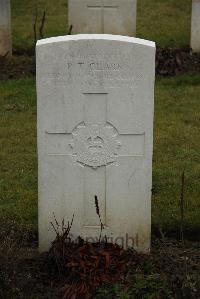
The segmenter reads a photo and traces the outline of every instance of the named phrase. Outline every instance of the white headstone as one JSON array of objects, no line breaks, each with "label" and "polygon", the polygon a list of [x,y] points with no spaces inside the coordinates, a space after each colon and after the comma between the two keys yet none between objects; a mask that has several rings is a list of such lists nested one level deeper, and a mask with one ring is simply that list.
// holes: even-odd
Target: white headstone
[{"label": "white headstone", "polygon": [[136,32],[136,20],[137,0],[73,0],[69,0],[68,5],[68,12],[69,26],[72,25],[72,33],[75,34],[83,33],[102,34],[113,34],[131,36],[135,36]]},{"label": "white headstone", "polygon": [[193,0],[192,3],[192,18],[191,35],[191,47],[194,52],[200,52],[200,0]]},{"label": "white headstone", "polygon": [[10,15],[10,0],[0,0],[0,56],[12,55],[11,34]]},{"label": "white headstone", "polygon": [[150,247],[151,207],[153,131],[154,92],[155,60],[155,43],[134,38],[110,35],[75,35],[72,36],[52,38],[38,41],[37,46],[37,79],[38,125],[39,188],[39,244],[41,252],[47,249],[56,235],[50,225],[54,212],[57,219],[60,224],[63,218],[68,222],[75,215],[71,233],[75,238],[80,237],[94,241],[98,240],[101,228],[95,206],[95,194],[98,198],[101,217],[105,228],[102,234],[107,236],[108,240],[125,246],[133,246],[137,251],[148,252]]}]

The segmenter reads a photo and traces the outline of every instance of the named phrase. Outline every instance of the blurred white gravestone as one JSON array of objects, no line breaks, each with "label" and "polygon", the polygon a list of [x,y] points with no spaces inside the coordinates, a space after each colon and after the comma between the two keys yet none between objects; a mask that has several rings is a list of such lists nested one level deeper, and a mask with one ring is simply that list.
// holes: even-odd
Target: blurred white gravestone
[{"label": "blurred white gravestone", "polygon": [[192,3],[192,17],[191,34],[191,47],[194,52],[200,52],[200,0],[193,0]]},{"label": "blurred white gravestone", "polygon": [[3,56],[12,55],[11,33],[10,8],[10,0],[0,0],[0,56]]},{"label": "blurred white gravestone", "polygon": [[74,221],[71,232],[74,238],[80,237],[92,241],[97,241],[99,237],[101,228],[95,206],[95,194],[98,198],[101,217],[105,228],[103,234],[107,236],[108,241],[121,244],[125,247],[132,246],[137,250],[143,252],[148,252],[150,248],[151,203],[153,131],[154,91],[155,63],[155,43],[134,38],[110,35],[76,35],[39,40],[37,44],[37,90],[38,112],[38,147],[39,169],[39,246],[41,251],[47,250],[56,235],[50,225],[54,212],[59,223],[64,219],[69,222],[75,214]]},{"label": "blurred white gravestone", "polygon": [[131,36],[136,36],[136,20],[137,0],[73,0],[69,0],[68,5],[68,12],[69,26],[72,25],[72,33],[75,34],[84,33],[101,34],[101,33]]}]

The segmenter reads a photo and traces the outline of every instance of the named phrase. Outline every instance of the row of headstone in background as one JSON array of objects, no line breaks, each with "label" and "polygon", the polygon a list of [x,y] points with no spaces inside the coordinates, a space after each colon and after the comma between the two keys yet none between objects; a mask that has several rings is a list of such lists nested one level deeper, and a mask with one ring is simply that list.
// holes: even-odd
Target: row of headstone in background
[{"label": "row of headstone in background", "polygon": [[192,48],[194,52],[200,52],[200,0],[193,0],[192,5],[192,17],[191,34],[191,48]]},{"label": "row of headstone in background", "polygon": [[[73,34],[82,33],[103,33],[123,35],[132,36],[136,36],[136,22],[137,0],[69,0],[69,25],[73,25],[72,32]],[[10,0],[0,0],[0,56],[11,55],[12,51],[11,24],[10,15]],[[191,48],[192,48],[194,52],[200,52],[200,0],[192,0]]]},{"label": "row of headstone in background", "polygon": [[128,36],[136,36],[136,22],[137,0],[72,0],[68,0],[69,20],[69,26],[72,25],[72,33],[75,34],[85,33],[88,34],[112,34]]},{"label": "row of headstone in background", "polygon": [[53,220],[53,212],[59,223],[70,221],[74,213],[74,220],[71,231],[74,239],[81,237],[89,241],[98,242],[101,230],[101,226],[95,205],[95,196],[97,196],[99,209],[104,228],[102,236],[106,235],[108,242],[118,243],[126,248],[131,245],[137,250],[143,252],[150,252],[152,163],[155,60],[155,43],[135,38],[112,35],[73,35],[64,37],[51,38],[39,41],[36,48],[37,58],[38,135],[39,183],[39,246],[41,251],[47,250],[55,238],[55,234],[49,223]]},{"label": "row of headstone in background", "polygon": [[11,28],[11,22],[10,20],[11,18],[10,13],[11,15],[10,8],[10,0],[0,0],[0,56],[7,56],[12,55],[12,47]]},{"label": "row of headstone in background", "polygon": [[[136,36],[136,26],[137,4],[137,0],[72,0],[68,0],[68,12],[69,26],[73,25],[72,26],[72,34],[87,33],[91,34],[94,33],[99,34],[103,33],[131,36]],[[192,0],[192,15],[191,38],[191,47],[194,52],[200,52],[200,0]]]}]

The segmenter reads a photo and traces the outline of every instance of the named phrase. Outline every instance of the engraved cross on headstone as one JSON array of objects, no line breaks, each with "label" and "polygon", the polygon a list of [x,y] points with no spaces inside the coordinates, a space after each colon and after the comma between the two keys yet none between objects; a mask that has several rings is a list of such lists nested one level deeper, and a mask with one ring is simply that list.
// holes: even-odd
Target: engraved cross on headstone
[{"label": "engraved cross on headstone", "polygon": [[101,217],[104,224],[106,227],[106,203],[107,189],[106,182],[107,168],[112,165],[117,167],[120,159],[129,157],[142,156],[144,155],[144,133],[136,134],[120,134],[120,128],[115,128],[108,120],[108,109],[109,93],[83,93],[84,103],[83,122],[77,125],[72,132],[62,131],[64,132],[58,132],[46,131],[46,139],[48,151],[48,155],[57,156],[71,156],[72,161],[81,167],[83,171],[84,193],[84,198],[83,225],[86,227],[99,227],[99,220],[95,212],[94,196],[97,195],[99,202]]},{"label": "engraved cross on headstone", "polygon": [[87,7],[88,9],[92,9],[99,10],[101,14],[101,30],[103,34],[105,31],[105,27],[104,29],[105,23],[105,10],[115,10],[119,8],[117,7],[119,6],[110,4],[105,4],[105,1],[103,0],[101,0],[101,3],[99,4],[88,4]]}]

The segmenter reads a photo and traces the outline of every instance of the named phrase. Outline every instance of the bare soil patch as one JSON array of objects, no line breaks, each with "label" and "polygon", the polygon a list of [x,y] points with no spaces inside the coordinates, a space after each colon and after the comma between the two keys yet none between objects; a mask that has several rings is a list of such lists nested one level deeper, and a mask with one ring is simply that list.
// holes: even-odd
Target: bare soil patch
[{"label": "bare soil patch", "polygon": [[[0,238],[0,298],[5,299],[15,298],[30,299],[64,298],[64,293],[67,298],[75,299],[99,298],[103,299],[116,298],[116,293],[109,292],[110,295],[103,295],[98,289],[105,286],[94,279],[96,279],[100,276],[109,280],[106,275],[113,272],[113,281],[111,275],[110,285],[106,286],[112,290],[112,283],[119,283],[126,293],[132,294],[130,298],[142,298],[143,291],[147,295],[149,291],[149,298],[167,299],[171,298],[184,299],[193,299],[200,298],[200,280],[199,276],[200,266],[200,243],[185,241],[184,247],[180,241],[169,239],[160,239],[154,238],[152,244],[152,250],[150,255],[144,255],[138,254],[134,251],[122,251],[113,246],[105,246],[101,244],[91,244],[67,245],[59,257],[62,242],[56,242],[49,253],[39,254],[37,248],[37,233],[33,230],[24,226],[19,228],[13,221],[11,224],[1,225]],[[99,287],[89,288],[92,292],[89,297],[87,292],[84,296],[84,291],[83,287],[92,281],[96,281]],[[95,270],[93,276],[88,275],[91,269]],[[119,267],[117,263],[117,252],[119,252]],[[64,261],[60,267],[58,267],[58,262]],[[88,270],[84,275],[84,269]],[[155,292],[154,298],[151,292]],[[114,261],[115,267],[112,266]],[[76,291],[78,286],[79,292]]]},{"label": "bare soil patch", "polygon": [[14,55],[10,58],[0,57],[0,80],[20,79],[25,77],[35,75],[35,57],[33,56],[16,56]]},{"label": "bare soil patch", "polygon": [[189,47],[184,47],[186,48],[157,48],[156,59],[156,73],[157,75],[166,76],[173,76],[190,72],[193,73],[199,73],[200,71],[200,53],[193,53]]}]

